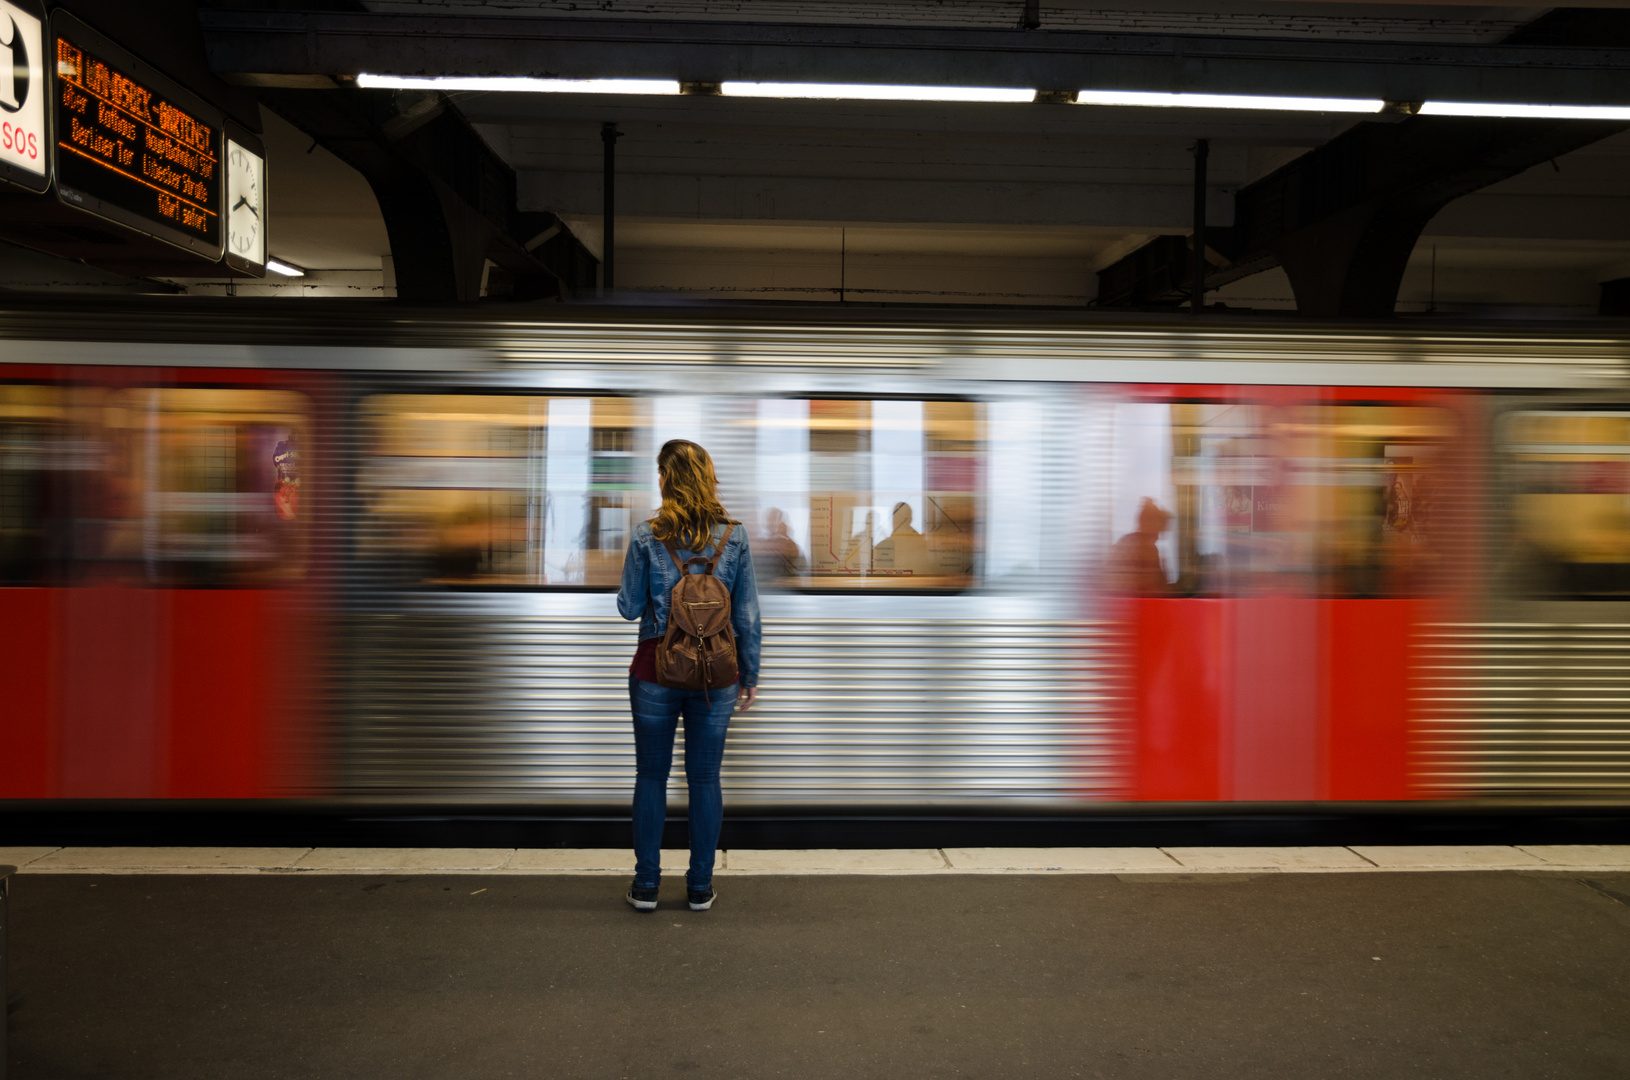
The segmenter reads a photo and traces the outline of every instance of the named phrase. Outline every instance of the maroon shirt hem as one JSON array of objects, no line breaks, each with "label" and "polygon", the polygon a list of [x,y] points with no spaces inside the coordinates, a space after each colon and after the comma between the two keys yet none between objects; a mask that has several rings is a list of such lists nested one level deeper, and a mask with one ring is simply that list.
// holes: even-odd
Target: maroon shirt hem
[{"label": "maroon shirt hem", "polygon": [[656,667],[656,651],[660,638],[653,637],[640,641],[629,669],[630,674],[636,678],[653,683],[659,682]]}]

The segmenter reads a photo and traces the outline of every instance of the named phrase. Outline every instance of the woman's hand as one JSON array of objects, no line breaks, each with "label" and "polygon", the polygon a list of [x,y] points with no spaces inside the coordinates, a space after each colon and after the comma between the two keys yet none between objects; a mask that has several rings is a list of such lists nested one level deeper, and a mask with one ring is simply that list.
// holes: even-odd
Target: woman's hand
[{"label": "woman's hand", "polygon": [[746,712],[756,702],[756,687],[739,687],[736,705],[736,711]]}]

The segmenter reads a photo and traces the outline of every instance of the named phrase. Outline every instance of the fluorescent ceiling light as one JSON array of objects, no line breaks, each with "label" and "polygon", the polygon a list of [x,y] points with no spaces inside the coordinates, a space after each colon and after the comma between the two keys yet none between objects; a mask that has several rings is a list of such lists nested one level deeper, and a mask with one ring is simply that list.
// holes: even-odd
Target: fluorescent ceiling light
[{"label": "fluorescent ceiling light", "polygon": [[1601,106],[1436,102],[1422,103],[1419,114],[1424,115],[1475,117],[1519,117],[1553,119],[1579,119],[1630,120],[1630,106]]},{"label": "fluorescent ceiling light", "polygon": [[[1035,89],[877,84],[734,82],[720,83],[722,96],[797,99],[957,102],[1025,103],[1036,100]],[[603,78],[583,79],[495,76],[396,76],[363,73],[357,76],[357,85],[364,88],[643,95],[678,95],[682,92],[679,80]],[[1369,99],[1105,90],[1080,90],[1075,103],[1104,106],[1204,108],[1310,112],[1378,113],[1387,106],[1383,100]],[[1630,120],[1630,106],[1600,106],[1458,102],[1426,102],[1419,108],[1420,115],[1562,119]]]},{"label": "fluorescent ceiling light", "polygon": [[1192,93],[1169,93],[1103,90],[1080,90],[1076,103],[1102,106],[1179,107],[1321,112],[1371,113],[1380,112],[1385,105],[1383,100]]},{"label": "fluorescent ceiling light", "polygon": [[555,78],[448,76],[424,77],[365,74],[357,75],[357,86],[364,88],[464,90],[469,91],[578,93],[603,94],[676,95],[681,92],[678,80],[635,79],[567,79]]},{"label": "fluorescent ceiling light", "polygon": [[986,102],[1009,103],[1034,101],[1035,89],[865,84],[783,83],[722,82],[721,95],[743,97],[911,101]]},{"label": "fluorescent ceiling light", "polygon": [[267,258],[265,265],[266,269],[284,276],[297,277],[305,276],[305,270],[274,258]]}]

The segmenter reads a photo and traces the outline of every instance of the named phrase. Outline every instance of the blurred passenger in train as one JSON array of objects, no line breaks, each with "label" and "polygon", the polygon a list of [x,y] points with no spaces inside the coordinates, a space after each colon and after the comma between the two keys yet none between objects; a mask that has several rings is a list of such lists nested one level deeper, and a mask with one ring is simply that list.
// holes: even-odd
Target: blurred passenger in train
[{"label": "blurred passenger in train", "polygon": [[[1386,528],[1394,535],[1413,533],[1414,518],[1413,511],[1413,496],[1408,476],[1395,472],[1385,490],[1383,515]],[[1402,463],[1390,460],[1385,463],[1390,467],[1395,467],[1401,464],[1408,464],[1407,458]]]},{"label": "blurred passenger in train", "polygon": [[138,446],[146,432],[129,424],[109,427],[98,433],[106,448],[99,468],[87,477],[97,483],[91,505],[100,507],[101,531],[99,556],[102,562],[101,574],[111,576],[115,567],[126,567],[126,579],[138,573],[144,556],[144,517],[142,479],[138,472]]},{"label": "blurred passenger in train", "polygon": [[767,581],[798,580],[803,576],[807,564],[799,546],[791,539],[784,512],[773,507],[766,512],[766,532],[756,556],[757,570]]},{"label": "blurred passenger in train", "polygon": [[1112,549],[1109,568],[1108,582],[1111,591],[1124,595],[1157,596],[1170,594],[1170,584],[1156,543],[1167,528],[1172,516],[1152,499],[1144,498],[1141,503],[1137,520],[1137,529],[1119,539]]},{"label": "blurred passenger in train", "polygon": [[1407,457],[1386,459],[1386,466],[1393,470],[1382,493],[1380,540],[1375,560],[1383,576],[1380,595],[1409,595],[1427,587],[1437,555],[1432,540],[1432,473],[1417,460]]},{"label": "blurred passenger in train", "polygon": [[[732,521],[718,500],[715,467],[705,448],[678,438],[663,444],[657,459],[662,503],[655,517],[636,526],[624,564],[617,606],[624,619],[640,619],[639,646],[630,669],[629,688],[634,727],[637,771],[632,813],[636,871],[625,900],[638,911],[655,910],[660,882],[660,847],[665,821],[666,795],[677,722],[684,717],[691,857],[687,878],[687,899],[691,911],[710,909],[715,897],[711,878],[722,821],[721,763],[730,716],[736,708],[746,711],[755,701],[760,658],[761,626],[753,564],[746,527]],[[683,572],[713,573],[730,592],[731,625],[736,639],[738,682],[719,690],[686,690],[660,684],[656,650],[669,626],[671,598]],[[695,556],[708,564],[700,569],[690,561]]]},{"label": "blurred passenger in train", "polygon": [[446,516],[439,524],[431,549],[434,576],[436,580],[453,581],[474,577],[480,573],[485,555],[492,545],[492,527],[490,519],[475,507],[465,506]]},{"label": "blurred passenger in train", "polygon": [[297,448],[293,437],[277,443],[272,458],[275,471],[273,493],[274,510],[279,518],[286,521],[295,520],[299,515],[300,475]]},{"label": "blurred passenger in train", "polygon": [[873,568],[875,572],[905,575],[927,573],[931,570],[927,540],[912,526],[913,512],[909,504],[903,501],[895,504],[892,513],[893,531],[889,537],[875,546],[873,554]]}]

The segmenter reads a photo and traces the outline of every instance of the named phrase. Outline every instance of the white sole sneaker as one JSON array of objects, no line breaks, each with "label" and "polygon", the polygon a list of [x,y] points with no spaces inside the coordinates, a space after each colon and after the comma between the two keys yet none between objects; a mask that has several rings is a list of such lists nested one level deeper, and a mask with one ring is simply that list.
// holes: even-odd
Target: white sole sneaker
[{"label": "white sole sneaker", "polygon": [[692,900],[688,901],[688,906],[691,911],[704,911],[710,909],[717,897],[715,892],[710,890],[705,901],[699,902]]},{"label": "white sole sneaker", "polygon": [[637,911],[646,912],[654,911],[658,905],[655,899],[648,900],[636,899],[631,892],[625,895],[626,902]]}]

